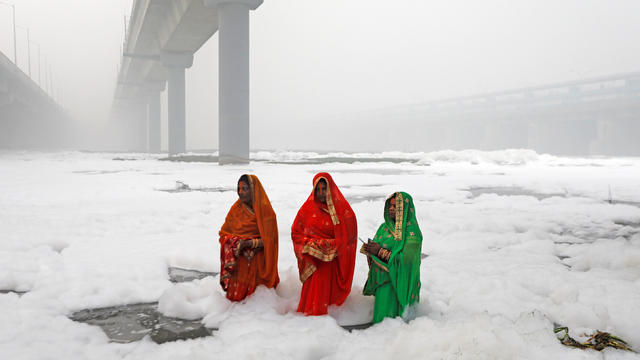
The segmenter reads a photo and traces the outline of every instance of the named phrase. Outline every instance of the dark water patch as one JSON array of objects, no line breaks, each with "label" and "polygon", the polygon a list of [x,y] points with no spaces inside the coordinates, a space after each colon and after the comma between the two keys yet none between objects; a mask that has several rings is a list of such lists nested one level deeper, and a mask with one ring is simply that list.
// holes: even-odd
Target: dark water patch
[{"label": "dark water patch", "polygon": [[636,222],[624,220],[617,220],[613,222],[617,225],[630,227],[634,228],[640,228],[640,222]]},{"label": "dark water patch", "polygon": [[[425,172],[418,170],[396,169],[390,169],[382,168],[378,169],[370,168],[364,169],[335,169],[330,172],[337,173],[343,173],[364,174],[387,175],[421,175]],[[310,171],[314,173],[316,171]]]},{"label": "dark water patch", "polygon": [[211,335],[215,329],[206,328],[199,320],[188,320],[166,317],[157,311],[157,303],[141,303],[109,307],[83,310],[73,313],[69,318],[74,321],[99,326],[112,342],[123,343],[138,341],[148,335],[157,343],[180,340],[197,338]]},{"label": "dark water patch", "polygon": [[216,272],[204,272],[196,270],[182,268],[176,267],[168,267],[169,280],[174,283],[187,282],[195,280],[199,280],[209,276],[215,276],[219,274]]},{"label": "dark water patch", "polygon": [[342,328],[350,332],[351,332],[354,330],[363,330],[368,328],[372,326],[374,324],[370,322],[362,324],[346,325],[340,325]]},{"label": "dark water patch", "polygon": [[7,294],[12,293],[17,295],[20,296],[21,296],[28,292],[26,291],[19,291],[11,289],[0,289],[0,294]]},{"label": "dark water patch", "polygon": [[141,159],[129,157],[116,157],[111,160],[116,161],[136,161]]},{"label": "dark water patch", "polygon": [[607,203],[614,205],[616,204],[620,204],[633,206],[638,207],[640,208],[640,202],[631,201],[617,200],[607,200]]},{"label": "dark water patch", "polygon": [[222,192],[237,191],[233,188],[221,187],[198,187],[194,188],[185,183],[180,181],[176,181],[174,188],[170,189],[157,189],[160,191],[171,193],[197,192]]},{"label": "dark water patch", "polygon": [[571,266],[566,263],[564,260],[572,258],[569,256],[565,255],[555,254],[556,258],[559,260],[560,264],[568,268],[571,268]]},{"label": "dark water patch", "polygon": [[484,194],[494,194],[500,196],[527,196],[534,197],[540,200],[553,197],[565,197],[566,194],[562,193],[542,193],[536,192],[522,188],[518,187],[474,187],[463,190],[470,192],[472,198],[476,198]]},{"label": "dark water patch", "polygon": [[[384,158],[366,157],[323,157],[319,158],[315,158],[291,160],[253,160],[256,161],[277,164],[311,165],[319,164],[334,163],[350,164],[359,163],[379,163],[388,162],[397,164],[402,163],[416,163],[420,160],[416,159],[397,158],[389,157]],[[429,164],[419,164],[422,166],[429,166]]]},{"label": "dark water patch", "polygon": [[197,162],[214,163],[218,163],[218,156],[210,155],[176,155],[172,156],[158,159],[161,161],[180,162]]},{"label": "dark water patch", "polygon": [[133,171],[131,170],[81,170],[77,171],[73,171],[72,173],[78,174],[93,175],[112,174],[119,173],[127,171]]},{"label": "dark water patch", "polygon": [[623,227],[617,228],[605,228],[607,227],[591,229],[564,229],[559,235],[563,236],[564,235],[570,236],[578,240],[573,241],[566,239],[562,239],[568,241],[555,241],[556,244],[566,243],[571,244],[589,244],[599,240],[612,240],[620,238],[628,240],[640,232],[640,223],[635,226],[631,226],[628,224],[617,224]]}]

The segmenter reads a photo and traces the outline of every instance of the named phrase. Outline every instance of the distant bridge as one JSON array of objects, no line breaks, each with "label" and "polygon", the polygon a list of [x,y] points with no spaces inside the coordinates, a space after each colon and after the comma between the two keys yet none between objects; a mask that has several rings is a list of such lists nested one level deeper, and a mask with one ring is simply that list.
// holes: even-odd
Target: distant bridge
[{"label": "distant bridge", "polygon": [[[540,152],[569,155],[640,155],[640,71],[593,78],[441,100],[417,104],[399,106],[361,113],[356,116],[356,121],[374,126],[385,123],[405,130],[403,139],[411,144],[413,150],[470,149],[495,150],[509,148],[529,148]],[[384,135],[388,141],[392,139],[390,130]]]},{"label": "distant bridge", "polygon": [[69,118],[62,107],[0,51],[0,148],[35,148],[39,149],[57,147],[63,144],[67,143]]},{"label": "distant bridge", "polygon": [[185,106],[185,69],[191,67],[194,53],[219,29],[219,163],[244,162],[249,161],[249,12],[262,4],[262,0],[134,0],[132,12],[128,27],[112,110],[112,123],[120,127],[119,132],[126,141],[125,147],[130,150],[160,152],[160,92],[168,87],[168,145],[170,155],[186,151]]},{"label": "distant bridge", "polygon": [[[178,154],[186,151],[185,106],[185,69],[191,66],[195,52],[219,30],[219,163],[246,162],[249,158],[249,13],[262,5],[262,0],[134,0],[112,107],[112,123],[127,150],[160,152],[160,93],[168,87],[168,154]],[[540,152],[571,155],[604,154],[640,155],[640,146],[635,136],[640,133],[640,73],[627,73],[603,77],[477,95],[378,110],[358,114],[359,126],[380,127],[380,140],[387,143],[393,130],[387,125],[412,131],[404,132],[404,141],[414,150],[462,149],[473,148],[487,150],[510,148],[530,148]],[[344,122],[344,127],[357,126]]]}]

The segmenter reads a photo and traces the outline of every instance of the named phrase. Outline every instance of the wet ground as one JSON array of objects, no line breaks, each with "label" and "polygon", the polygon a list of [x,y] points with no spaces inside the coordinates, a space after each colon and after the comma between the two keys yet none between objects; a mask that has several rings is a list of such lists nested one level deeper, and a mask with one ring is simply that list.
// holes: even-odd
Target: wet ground
[{"label": "wet ground", "polygon": [[[169,317],[163,315],[157,311],[158,302],[148,303],[130,304],[108,307],[80,310],[68,317],[72,320],[100,327],[112,342],[123,343],[138,341],[148,335],[156,343],[198,338],[212,335],[218,329],[205,327],[200,320],[188,320]],[[175,283],[192,281],[209,276],[217,276],[217,272],[206,272],[169,266],[168,272],[170,280]],[[347,331],[360,330],[370,327],[372,323],[345,325],[341,326]],[[11,290],[0,290],[1,294]]]},{"label": "wet ground", "polygon": [[157,343],[203,337],[208,336],[216,329],[208,329],[198,320],[188,320],[166,317],[157,311],[157,303],[143,303],[141,304],[132,304],[110,307],[82,310],[74,313],[70,316],[72,320],[98,326],[102,329],[112,342],[127,343],[140,340],[148,335]]},{"label": "wet ground", "polygon": [[178,267],[169,267],[168,272],[170,281],[174,283],[185,282],[202,279],[208,276],[215,276],[219,273],[215,272],[204,272],[196,270],[180,268]]}]

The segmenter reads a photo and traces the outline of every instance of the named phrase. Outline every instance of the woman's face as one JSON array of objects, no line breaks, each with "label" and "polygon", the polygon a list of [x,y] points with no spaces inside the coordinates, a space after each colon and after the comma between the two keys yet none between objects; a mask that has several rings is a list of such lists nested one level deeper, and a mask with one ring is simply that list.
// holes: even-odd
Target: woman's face
[{"label": "woman's face", "polygon": [[314,191],[315,200],[316,200],[322,203],[326,203],[327,190],[327,186],[326,182],[322,181],[321,181],[317,183],[317,184]]},{"label": "woman's face", "polygon": [[239,181],[238,183],[237,192],[240,200],[244,203],[248,205],[252,205],[252,197],[251,190],[249,186],[250,185],[243,181]]},{"label": "woman's face", "polygon": [[388,210],[388,215],[394,222],[396,219],[396,208],[395,195],[394,197],[390,199],[389,204]]}]

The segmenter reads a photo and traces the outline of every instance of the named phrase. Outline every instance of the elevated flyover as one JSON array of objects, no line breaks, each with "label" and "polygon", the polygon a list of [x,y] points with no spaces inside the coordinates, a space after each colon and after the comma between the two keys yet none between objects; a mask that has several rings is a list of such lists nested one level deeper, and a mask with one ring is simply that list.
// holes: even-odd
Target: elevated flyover
[{"label": "elevated flyover", "polygon": [[530,148],[539,152],[568,155],[640,155],[640,143],[637,138],[640,133],[640,72],[632,72],[517,89],[387,108],[364,113],[357,116],[361,123],[380,124],[392,122],[395,126],[384,135],[388,139],[393,138],[394,129],[411,129],[402,133],[403,142],[412,146],[411,150],[470,149],[495,150],[509,148]]},{"label": "elevated flyover", "polygon": [[41,149],[58,147],[64,144],[69,135],[68,130],[69,118],[61,106],[43,90],[8,58],[0,51],[0,148]]},{"label": "elevated flyover", "polygon": [[262,0],[135,0],[127,31],[112,109],[112,122],[119,124],[127,149],[143,151],[160,152],[160,94],[167,87],[168,119],[168,148],[170,155],[186,152],[185,89],[185,69],[191,67],[194,53],[219,30],[219,158],[221,163],[246,162],[249,158],[249,11],[261,6]]}]

